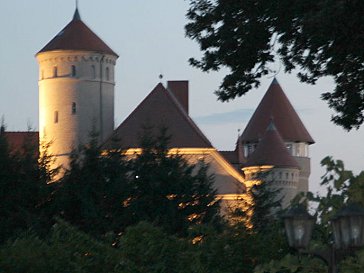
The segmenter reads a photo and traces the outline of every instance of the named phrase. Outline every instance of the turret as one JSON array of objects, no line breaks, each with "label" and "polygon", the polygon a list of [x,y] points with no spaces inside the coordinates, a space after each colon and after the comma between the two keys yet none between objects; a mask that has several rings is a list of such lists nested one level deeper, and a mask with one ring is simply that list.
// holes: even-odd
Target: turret
[{"label": "turret", "polygon": [[244,147],[244,154],[249,161],[249,158],[257,147],[260,140],[264,135],[266,129],[269,125],[271,119],[273,118],[275,126],[283,140],[288,151],[296,160],[300,167],[298,188],[298,192],[308,192],[308,182],[310,170],[309,146],[315,142],[307,130],[276,79],[274,79],[268,89],[249,122],[241,136],[240,140]]},{"label": "turret", "polygon": [[114,127],[114,69],[118,55],[112,50],[82,21],[79,13],[76,9],[73,19],[45,46],[35,55],[39,64],[39,132],[40,142],[52,142],[49,152],[57,157],[57,163],[67,167],[69,161],[68,156],[72,150],[89,141],[91,132],[96,132],[100,143],[112,134]]},{"label": "turret", "polygon": [[269,183],[269,187],[274,191],[278,190],[277,199],[282,199],[281,203],[284,208],[288,206],[291,200],[295,197],[298,192],[300,167],[296,160],[288,151],[282,138],[276,128],[273,121],[271,121],[262,139],[257,145],[256,149],[249,157],[243,169],[242,169],[249,184],[255,184],[254,181],[258,182],[261,178],[265,183]]}]

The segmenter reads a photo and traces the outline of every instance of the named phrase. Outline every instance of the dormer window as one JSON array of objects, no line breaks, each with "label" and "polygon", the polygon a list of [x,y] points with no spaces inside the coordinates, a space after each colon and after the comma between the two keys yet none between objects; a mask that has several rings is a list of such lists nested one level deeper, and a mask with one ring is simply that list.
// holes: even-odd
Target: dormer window
[{"label": "dormer window", "polygon": [[58,76],[58,72],[57,67],[56,65],[54,68],[53,66],[53,77],[57,77]]},{"label": "dormer window", "polygon": [[72,77],[75,77],[76,75],[76,67],[77,66],[73,65],[71,67],[71,73]]}]

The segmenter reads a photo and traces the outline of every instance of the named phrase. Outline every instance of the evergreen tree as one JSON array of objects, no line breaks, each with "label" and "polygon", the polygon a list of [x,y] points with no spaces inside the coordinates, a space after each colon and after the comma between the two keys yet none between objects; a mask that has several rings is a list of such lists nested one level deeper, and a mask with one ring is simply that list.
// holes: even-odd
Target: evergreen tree
[{"label": "evergreen tree", "polygon": [[38,142],[31,136],[32,132],[29,131],[24,140],[23,146],[17,149],[10,150],[8,145],[4,127],[2,127],[0,137],[0,196],[1,200],[0,211],[0,216],[1,220],[0,227],[0,241],[4,241],[10,237],[30,228],[38,229],[42,224],[47,221],[41,211],[41,204],[47,195],[46,185],[47,181],[40,179],[41,168],[38,162]]},{"label": "evergreen tree", "polygon": [[97,136],[93,135],[89,144],[81,148],[79,152],[74,152],[71,156],[70,168],[65,173],[62,179],[57,183],[50,185],[53,191],[50,199],[47,205],[51,215],[61,217],[73,225],[93,235],[98,236],[104,235],[108,233],[119,233],[123,228],[125,216],[122,207],[122,202],[125,198],[127,183],[125,161],[121,151],[115,151],[102,153],[97,143]]},{"label": "evergreen tree", "polygon": [[213,176],[207,174],[208,167],[203,161],[196,164],[190,164],[181,155],[175,154],[168,154],[168,143],[169,139],[166,134],[166,130],[162,130],[160,136],[156,138],[149,137],[150,134],[145,133],[141,143],[142,152],[138,154],[129,162],[130,174],[130,194],[124,203],[129,218],[130,224],[135,224],[142,220],[151,222],[158,226],[162,227],[169,233],[181,235],[186,235],[189,227],[198,224],[212,223],[219,225],[222,221],[219,214],[219,202],[216,198],[216,190],[212,189]]}]

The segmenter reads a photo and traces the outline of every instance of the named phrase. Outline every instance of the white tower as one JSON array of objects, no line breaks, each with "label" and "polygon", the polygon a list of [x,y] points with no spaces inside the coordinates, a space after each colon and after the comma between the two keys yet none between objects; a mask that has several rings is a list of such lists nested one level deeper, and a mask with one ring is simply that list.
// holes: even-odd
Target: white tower
[{"label": "white tower", "polygon": [[89,141],[91,132],[97,132],[99,143],[103,142],[114,130],[114,69],[118,55],[114,52],[94,33],[83,23],[76,7],[72,21],[63,29],[44,47],[36,55],[39,66],[39,129],[40,143],[51,142],[49,153],[56,156],[58,165],[68,166],[70,151]]},{"label": "white tower", "polygon": [[[273,121],[271,121],[262,139],[257,145],[255,151],[251,154],[242,170],[243,170],[247,180],[250,184],[254,184],[254,180],[256,182],[262,178],[272,190],[278,190],[277,195],[277,199],[281,200],[282,207],[285,208],[289,206],[291,201],[301,190],[299,187],[299,176],[300,166],[287,149],[285,144],[275,126]],[[266,176],[263,175],[266,171]]]}]

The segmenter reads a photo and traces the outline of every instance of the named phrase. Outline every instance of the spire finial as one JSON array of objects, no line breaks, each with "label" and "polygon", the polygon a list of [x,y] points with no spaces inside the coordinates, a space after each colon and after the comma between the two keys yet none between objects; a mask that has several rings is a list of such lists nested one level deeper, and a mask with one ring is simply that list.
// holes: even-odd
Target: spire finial
[{"label": "spire finial", "polygon": [[78,0],[75,0],[75,3],[76,7],[75,12],[73,18],[73,20],[81,20],[81,19],[78,9]]}]

